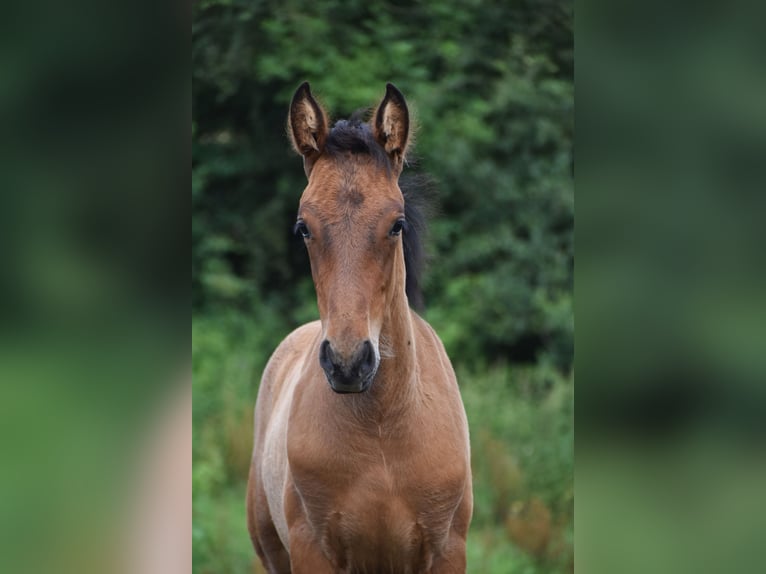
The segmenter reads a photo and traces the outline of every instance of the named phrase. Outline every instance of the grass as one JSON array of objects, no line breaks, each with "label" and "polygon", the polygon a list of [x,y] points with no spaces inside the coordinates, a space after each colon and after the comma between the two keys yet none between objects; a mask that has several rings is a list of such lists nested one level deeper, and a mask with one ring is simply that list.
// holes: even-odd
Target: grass
[{"label": "grass", "polygon": [[[468,544],[468,572],[491,574],[513,573],[550,574],[572,571],[573,507],[573,382],[545,364],[530,366],[498,366],[477,373],[457,368],[471,431],[475,508]],[[247,537],[244,495],[251,446],[252,412],[260,373],[284,326],[275,318],[267,315],[246,321],[236,316],[192,319],[194,414],[193,487],[193,574],[239,574],[262,572]]]}]

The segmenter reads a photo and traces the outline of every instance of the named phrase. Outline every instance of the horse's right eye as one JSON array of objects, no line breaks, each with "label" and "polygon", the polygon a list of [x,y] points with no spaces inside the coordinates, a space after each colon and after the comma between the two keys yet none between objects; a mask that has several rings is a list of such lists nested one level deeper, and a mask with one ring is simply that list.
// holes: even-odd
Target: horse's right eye
[{"label": "horse's right eye", "polygon": [[296,223],[293,230],[294,234],[299,235],[306,239],[312,237],[309,230],[305,223],[301,220]]},{"label": "horse's right eye", "polygon": [[390,237],[394,237],[400,235],[402,231],[406,229],[406,221],[403,219],[398,219],[394,224],[389,232]]}]

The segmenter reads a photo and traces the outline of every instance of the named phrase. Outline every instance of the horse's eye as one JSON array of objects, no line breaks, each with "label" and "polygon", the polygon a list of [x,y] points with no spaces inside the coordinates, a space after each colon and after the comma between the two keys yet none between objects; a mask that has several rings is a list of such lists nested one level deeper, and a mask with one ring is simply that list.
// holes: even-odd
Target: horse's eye
[{"label": "horse's eye", "polygon": [[299,235],[305,238],[310,238],[311,236],[310,232],[304,221],[300,220],[295,224],[293,231],[295,235]]},{"label": "horse's eye", "polygon": [[395,223],[389,232],[389,236],[396,236],[400,235],[405,228],[407,222],[403,219],[398,219]]}]

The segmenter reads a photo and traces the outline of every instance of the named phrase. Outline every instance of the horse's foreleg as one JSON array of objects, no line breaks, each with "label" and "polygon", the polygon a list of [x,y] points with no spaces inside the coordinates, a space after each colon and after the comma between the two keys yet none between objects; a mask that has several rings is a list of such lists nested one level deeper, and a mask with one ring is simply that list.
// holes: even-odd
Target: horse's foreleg
[{"label": "horse's foreleg", "polygon": [[264,566],[270,574],[291,574],[289,556],[280,539],[274,526],[269,510],[265,493],[261,485],[254,478],[255,472],[251,466],[250,478],[248,483],[247,498],[247,520],[250,536],[256,552]]},{"label": "horse's foreleg", "polygon": [[311,529],[304,523],[301,523],[291,526],[289,535],[290,543],[290,560],[293,574],[336,574],[338,570],[332,564],[325,556],[320,547],[314,539]]},{"label": "horse's foreleg", "polygon": [[442,554],[434,558],[432,566],[429,572],[432,574],[465,574],[466,570],[466,546],[465,539],[453,531],[450,535],[447,546]]}]

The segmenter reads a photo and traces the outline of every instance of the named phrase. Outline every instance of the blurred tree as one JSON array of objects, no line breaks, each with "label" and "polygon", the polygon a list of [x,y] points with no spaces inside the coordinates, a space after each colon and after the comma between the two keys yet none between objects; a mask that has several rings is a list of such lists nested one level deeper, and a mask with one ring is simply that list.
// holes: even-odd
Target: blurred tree
[{"label": "blurred tree", "polygon": [[287,105],[295,87],[305,78],[336,118],[379,101],[386,81],[393,81],[406,94],[419,119],[418,164],[438,182],[440,207],[431,230],[432,263],[426,285],[427,314],[457,362],[481,364],[503,361],[524,363],[549,362],[566,373],[572,364],[573,191],[572,174],[573,96],[572,6],[570,2],[518,0],[511,2],[425,0],[420,2],[203,0],[196,5],[193,29],[192,278],[195,310],[230,308],[246,310],[265,302],[283,318],[285,330],[314,313],[310,275],[303,247],[289,232],[299,196],[305,182],[299,159],[293,156],[283,131]]},{"label": "blurred tree", "polygon": [[443,340],[458,371],[472,432],[475,509],[468,549],[471,572],[571,572],[572,517],[573,195],[573,84],[572,3],[559,0],[421,0],[417,2],[363,0],[201,0],[195,5],[192,33],[192,243],[194,414],[194,572],[247,572],[254,557],[241,514],[255,391],[267,356],[294,325],[318,316],[305,246],[290,232],[306,177],[284,134],[287,108],[294,89],[305,79],[336,119],[378,103],[389,80],[403,91],[420,125],[415,153],[406,172],[426,172],[435,182],[439,194],[428,243],[431,263],[425,278],[426,316]]}]

